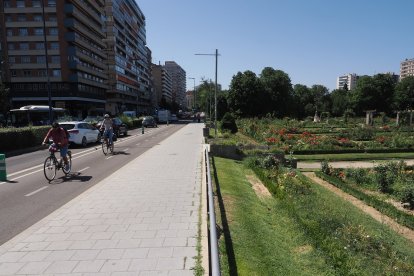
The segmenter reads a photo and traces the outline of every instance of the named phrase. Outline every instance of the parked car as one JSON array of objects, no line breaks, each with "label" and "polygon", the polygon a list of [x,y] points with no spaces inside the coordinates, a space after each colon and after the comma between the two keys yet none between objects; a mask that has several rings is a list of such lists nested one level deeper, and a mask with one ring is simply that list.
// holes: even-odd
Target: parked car
[{"label": "parked car", "polygon": [[[113,125],[113,131],[114,135],[113,140],[115,141],[121,134],[125,136],[127,135],[128,129],[127,125],[124,123],[123,123],[121,119],[117,117],[113,118],[112,117]],[[101,125],[102,125],[103,119],[97,123],[96,127],[99,129],[100,129]]]},{"label": "parked car", "polygon": [[69,142],[74,144],[81,145],[86,147],[88,143],[94,143],[100,140],[101,135],[98,129],[91,124],[84,121],[70,121],[66,122],[59,122],[60,126],[65,129],[69,132]]},{"label": "parked car", "polygon": [[177,122],[178,120],[177,115],[175,114],[171,114],[171,122]]},{"label": "parked car", "polygon": [[142,125],[145,127],[157,127],[157,124],[155,118],[151,116],[145,116],[142,121]]}]

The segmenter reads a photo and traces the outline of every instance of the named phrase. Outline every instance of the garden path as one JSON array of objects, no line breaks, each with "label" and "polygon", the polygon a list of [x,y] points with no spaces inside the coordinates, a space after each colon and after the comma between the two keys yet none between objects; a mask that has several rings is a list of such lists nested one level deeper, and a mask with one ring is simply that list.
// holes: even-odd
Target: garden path
[{"label": "garden path", "polygon": [[[312,172],[304,172],[303,174],[309,178],[316,183],[320,185],[333,192],[342,198],[348,201],[378,221],[387,225],[396,232],[413,242],[414,242],[414,231],[406,227],[399,224],[395,221],[389,217],[383,214],[377,210],[370,206],[369,206],[362,201],[344,192],[340,189],[323,180],[319,178]],[[335,163],[340,163],[339,161]]]},{"label": "garden path", "polygon": [[[328,164],[334,168],[368,168],[373,167],[378,164],[383,162],[392,161],[390,160],[376,160],[372,161],[330,161]],[[297,164],[297,168],[300,169],[320,169],[321,167],[321,162],[298,162]],[[414,165],[414,160],[412,159],[408,159],[403,161],[408,165]]]}]

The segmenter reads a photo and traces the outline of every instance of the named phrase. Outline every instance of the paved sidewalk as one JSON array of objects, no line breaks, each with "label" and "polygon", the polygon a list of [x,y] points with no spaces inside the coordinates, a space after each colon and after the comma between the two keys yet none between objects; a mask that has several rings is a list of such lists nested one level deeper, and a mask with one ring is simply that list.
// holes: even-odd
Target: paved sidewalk
[{"label": "paved sidewalk", "polygon": [[202,129],[204,124],[191,123],[184,127],[165,140],[65,205],[12,239],[0,247],[0,275],[192,275],[195,262],[201,189],[202,175],[202,156],[203,144]]}]

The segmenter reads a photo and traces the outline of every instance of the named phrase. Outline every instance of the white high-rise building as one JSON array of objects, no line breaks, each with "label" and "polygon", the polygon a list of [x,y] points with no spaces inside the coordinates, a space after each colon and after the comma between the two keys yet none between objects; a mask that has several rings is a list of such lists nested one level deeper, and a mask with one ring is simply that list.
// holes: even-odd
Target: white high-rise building
[{"label": "white high-rise building", "polygon": [[414,76],[414,58],[412,59],[405,59],[405,60],[401,62],[400,67],[400,79],[402,79],[408,76]]},{"label": "white high-rise building", "polygon": [[350,74],[343,75],[338,77],[337,80],[336,90],[337,89],[342,89],[345,87],[345,83],[346,85],[348,90],[352,90],[356,85],[356,84],[358,77],[359,76],[354,73],[350,73]]}]

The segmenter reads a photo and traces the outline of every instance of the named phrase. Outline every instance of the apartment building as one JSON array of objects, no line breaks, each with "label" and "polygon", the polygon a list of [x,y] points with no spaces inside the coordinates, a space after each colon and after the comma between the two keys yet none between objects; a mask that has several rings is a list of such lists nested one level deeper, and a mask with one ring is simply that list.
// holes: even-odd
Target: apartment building
[{"label": "apartment building", "polygon": [[151,64],[151,69],[153,81],[153,88],[155,97],[156,107],[157,109],[162,106],[164,102],[171,104],[172,102],[172,93],[173,81],[171,76],[169,72],[165,67],[161,65]]},{"label": "apartment building", "polygon": [[106,109],[114,115],[126,110],[134,110],[138,113],[145,113],[149,111],[151,103],[150,70],[150,64],[151,56],[149,50],[146,46],[146,40],[145,17],[137,4],[135,0],[106,0],[105,3],[107,34],[105,41],[107,45],[108,61],[108,85]]},{"label": "apartment building", "polygon": [[403,79],[408,76],[414,76],[414,59],[406,59],[400,63],[400,79]]},{"label": "apartment building", "polygon": [[348,90],[352,90],[356,85],[356,84],[358,77],[355,73],[350,74],[352,73],[344,75],[338,77],[337,80],[336,89],[344,89],[346,83],[346,86]]},{"label": "apartment building", "polygon": [[166,61],[165,64],[165,68],[170,74],[172,78],[172,101],[178,104],[179,105],[185,106],[186,104],[186,73],[184,69],[174,61]]},{"label": "apartment building", "polygon": [[2,76],[10,90],[12,104],[14,108],[30,104],[48,104],[50,98],[52,106],[66,108],[76,117],[83,118],[87,115],[101,114],[107,112],[118,114],[126,110],[148,113],[151,108],[151,99],[152,95],[150,70],[151,52],[146,46],[145,17],[135,0],[68,0],[64,1],[48,0],[2,0],[0,4],[4,12],[0,13],[0,35],[0,57],[3,72]]},{"label": "apartment building", "polygon": [[69,0],[65,1],[45,0],[20,1],[16,0],[4,0],[0,2],[3,11],[0,15],[0,36],[3,76],[6,84],[10,89],[11,101],[14,108],[30,104],[43,104],[48,105],[50,99],[52,106],[65,108],[71,111],[72,115],[82,118],[89,114],[101,112],[105,109],[107,82],[106,48],[105,41],[104,14],[105,0]]}]

